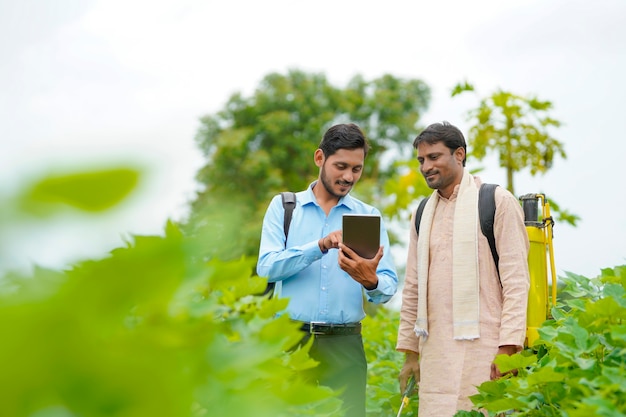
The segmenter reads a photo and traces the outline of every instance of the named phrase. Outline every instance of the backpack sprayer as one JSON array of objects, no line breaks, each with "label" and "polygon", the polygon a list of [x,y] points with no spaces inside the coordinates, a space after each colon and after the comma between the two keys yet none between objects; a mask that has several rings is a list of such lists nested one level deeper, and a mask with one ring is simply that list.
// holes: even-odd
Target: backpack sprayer
[{"label": "backpack sprayer", "polygon": [[[556,306],[557,291],[556,274],[554,261],[553,242],[553,231],[554,221],[550,214],[550,208],[544,194],[527,194],[520,197],[524,214],[526,228],[530,244],[528,259],[530,278],[530,284],[527,313],[527,328],[525,345],[531,347],[539,337],[538,329],[547,318],[551,317],[550,313],[551,305]],[[548,288],[548,264],[549,262],[552,288],[552,293],[550,298]],[[538,214],[541,206],[541,216]]]}]

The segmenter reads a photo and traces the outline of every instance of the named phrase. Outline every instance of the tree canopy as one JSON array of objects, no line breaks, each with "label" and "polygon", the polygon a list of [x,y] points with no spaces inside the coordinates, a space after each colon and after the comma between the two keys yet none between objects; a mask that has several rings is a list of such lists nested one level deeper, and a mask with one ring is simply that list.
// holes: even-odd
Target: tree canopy
[{"label": "tree canopy", "polygon": [[[539,100],[536,96],[524,96],[500,89],[490,95],[481,98],[478,106],[468,111],[468,119],[473,122],[468,135],[468,144],[471,149],[471,155],[479,160],[483,160],[490,151],[498,153],[500,166],[506,170],[507,189],[515,195],[514,182],[514,174],[527,168],[532,176],[545,173],[552,168],[556,157],[567,158],[563,143],[551,135],[554,128],[560,127],[562,123],[549,115],[553,107],[550,101]],[[559,207],[555,200],[549,202],[560,220],[576,226],[579,216]],[[455,85],[452,91],[452,97],[467,91],[474,91],[474,86],[466,82]]]},{"label": "tree canopy", "polygon": [[[257,254],[260,224],[269,200],[279,192],[287,190],[298,191],[305,188],[319,173],[313,162],[313,155],[325,131],[335,123],[352,122],[360,126],[366,134],[371,148],[367,158],[363,176],[354,193],[375,202],[384,196],[385,182],[397,174],[401,167],[392,161],[411,157],[413,139],[421,115],[427,109],[430,98],[430,89],[423,81],[411,79],[403,79],[388,75],[368,81],[359,75],[352,78],[344,89],[332,85],[323,74],[308,73],[292,69],[285,74],[272,73],[264,77],[253,94],[248,97],[239,92],[232,95],[221,111],[201,118],[201,126],[197,134],[197,143],[208,161],[196,176],[203,188],[191,204],[191,212],[187,226],[206,238],[209,255],[230,259],[246,254]],[[221,241],[220,245],[211,245],[209,241]]]},{"label": "tree canopy", "polygon": [[[507,178],[507,189],[514,193],[513,174],[526,168],[534,175],[547,172],[551,168],[556,156],[567,157],[562,143],[552,136],[551,128],[558,128],[562,124],[548,114],[554,105],[549,101],[542,101],[535,97],[526,97],[499,89],[490,95],[481,99],[479,105],[468,112],[469,119],[474,122],[469,131],[468,140],[474,157],[481,161],[490,150],[498,153],[500,166],[506,170]],[[452,96],[468,91],[474,91],[474,87],[467,83],[455,85]]]}]

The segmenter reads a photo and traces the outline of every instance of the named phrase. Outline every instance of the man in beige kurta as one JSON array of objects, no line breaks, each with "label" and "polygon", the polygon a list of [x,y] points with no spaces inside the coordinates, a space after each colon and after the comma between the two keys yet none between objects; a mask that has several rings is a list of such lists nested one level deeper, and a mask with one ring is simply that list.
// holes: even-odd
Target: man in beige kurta
[{"label": "man in beige kurta", "polygon": [[[430,228],[429,259],[417,259],[418,235],[414,227],[411,228],[397,345],[396,349],[407,353],[407,360],[400,376],[401,385],[405,387],[409,374],[417,374],[419,383],[419,417],[452,417],[458,410],[472,410],[472,404],[468,397],[477,393],[476,386],[500,375],[493,362],[497,354],[504,353],[511,354],[522,349],[525,338],[527,301],[529,284],[527,259],[529,243],[519,202],[511,193],[499,186],[495,191],[496,212],[494,222],[494,234],[499,257],[500,279],[487,240],[478,227],[477,231],[479,336],[475,338],[456,340],[453,332],[452,261],[454,256],[451,242],[454,229],[454,216],[459,189],[458,178],[463,175],[465,159],[464,140],[460,148],[448,145],[443,146],[431,137],[428,143],[423,142],[418,146],[419,135],[414,144],[417,149],[422,172],[430,186],[440,192]],[[415,330],[418,306],[418,262],[428,262],[427,308],[428,337],[417,337]],[[435,126],[431,136],[442,130],[449,130],[451,125],[445,123]],[[449,157],[453,160],[442,162],[441,158]],[[470,178],[479,185],[479,178]],[[462,148],[462,156],[456,154]]]}]

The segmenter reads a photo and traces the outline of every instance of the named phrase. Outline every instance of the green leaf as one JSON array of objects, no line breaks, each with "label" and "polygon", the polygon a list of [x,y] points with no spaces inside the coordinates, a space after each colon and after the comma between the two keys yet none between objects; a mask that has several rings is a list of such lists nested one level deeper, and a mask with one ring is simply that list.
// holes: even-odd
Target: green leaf
[{"label": "green leaf", "polygon": [[468,82],[466,81],[465,81],[461,83],[457,83],[453,88],[451,92],[451,97],[453,97],[462,93],[462,92],[469,91],[474,91],[474,86]]},{"label": "green leaf", "polygon": [[613,325],[609,327],[609,336],[610,340],[614,343],[619,342],[622,346],[626,346],[626,327],[622,323],[617,325]]},{"label": "green leaf", "polygon": [[528,375],[527,379],[529,386],[536,386],[545,384],[551,382],[562,382],[565,378],[565,374],[558,372],[552,367],[544,367],[536,370]]},{"label": "green leaf", "polygon": [[485,409],[489,411],[498,413],[502,412],[506,412],[510,410],[525,408],[526,404],[523,402],[514,398],[503,398],[491,402],[485,405]]},{"label": "green leaf", "polygon": [[137,185],[140,175],[137,170],[130,168],[112,168],[103,170],[52,175],[41,179],[25,191],[20,200],[22,208],[32,214],[44,216],[64,207],[70,207],[89,212],[100,212],[108,209],[116,205],[126,198]]},{"label": "green leaf", "polygon": [[487,381],[483,383],[479,386],[479,391],[481,394],[485,394],[493,396],[501,396],[505,393],[506,389],[506,384],[501,380],[493,380],[491,381]]},{"label": "green leaf", "polygon": [[595,366],[597,362],[596,359],[592,358],[587,358],[578,356],[574,358],[574,362],[583,370],[587,370],[591,369]]},{"label": "green leaf", "polygon": [[520,354],[515,354],[513,355],[498,355],[494,361],[498,366],[501,372],[504,373],[514,369],[524,368],[531,365],[536,363],[536,356],[523,356]]},{"label": "green leaf", "polygon": [[626,319],[626,308],[620,305],[612,295],[592,303],[588,303],[587,308],[587,313],[591,316],[596,318],[596,320],[603,319],[611,323],[616,323],[622,320]]},{"label": "green leaf", "polygon": [[576,347],[582,351],[586,351],[588,349],[589,341],[589,332],[584,328],[572,321],[568,320],[569,324],[568,330],[573,337],[575,341]]}]

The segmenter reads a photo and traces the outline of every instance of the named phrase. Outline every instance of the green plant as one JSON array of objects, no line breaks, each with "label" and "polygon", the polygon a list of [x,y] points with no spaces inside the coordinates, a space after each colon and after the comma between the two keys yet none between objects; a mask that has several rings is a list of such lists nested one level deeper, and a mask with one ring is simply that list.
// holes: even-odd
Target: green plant
[{"label": "green plant", "polygon": [[[251,276],[254,259],[242,258],[229,262],[202,258],[203,248],[198,241],[184,235],[176,225],[169,221],[162,236],[132,236],[125,245],[98,259],[79,262],[62,271],[57,271],[35,267],[32,273],[7,272],[0,276],[0,367],[1,415],[15,417],[126,416],[291,416],[295,415],[338,416],[340,402],[330,390],[304,381],[300,372],[317,365],[308,355],[308,345],[294,349],[302,334],[287,317],[276,318],[275,314],[285,307],[285,301],[256,295],[265,288],[266,280]],[[50,213],[44,203],[54,202],[55,210],[68,211],[95,207],[99,211],[114,204],[122,195],[114,189],[99,193],[81,192],[82,187],[92,188],[91,178],[97,178],[99,187],[119,188],[119,181],[105,181],[109,173],[119,180],[119,171],[104,170],[94,175],[79,173],[63,175],[64,187],[43,187],[51,181],[45,177],[19,200],[40,214]],[[136,176],[127,174],[128,183],[121,190],[125,194]],[[44,202],[38,190],[46,189]]]},{"label": "green plant", "polygon": [[563,278],[565,285],[563,291],[569,298],[561,300],[552,312],[554,320],[546,321],[539,331],[540,339],[534,347],[511,357],[501,356],[496,361],[505,370],[518,369],[519,375],[483,383],[479,388],[479,393],[471,399],[476,406],[488,410],[491,416],[505,412],[512,416],[566,416],[570,417],[597,416],[616,416],[626,414],[626,399],[623,395],[626,384],[626,377],[623,371],[626,360],[626,265],[601,270],[601,276],[591,279],[570,273]]},{"label": "green plant", "polygon": [[[399,388],[398,376],[404,360],[404,354],[395,350],[395,345],[399,320],[399,312],[385,307],[381,307],[363,320],[363,334],[365,350],[368,362],[367,411],[367,416],[372,417],[397,415],[402,400]],[[415,393],[402,411],[402,416],[406,417],[417,416],[417,394]]]}]

